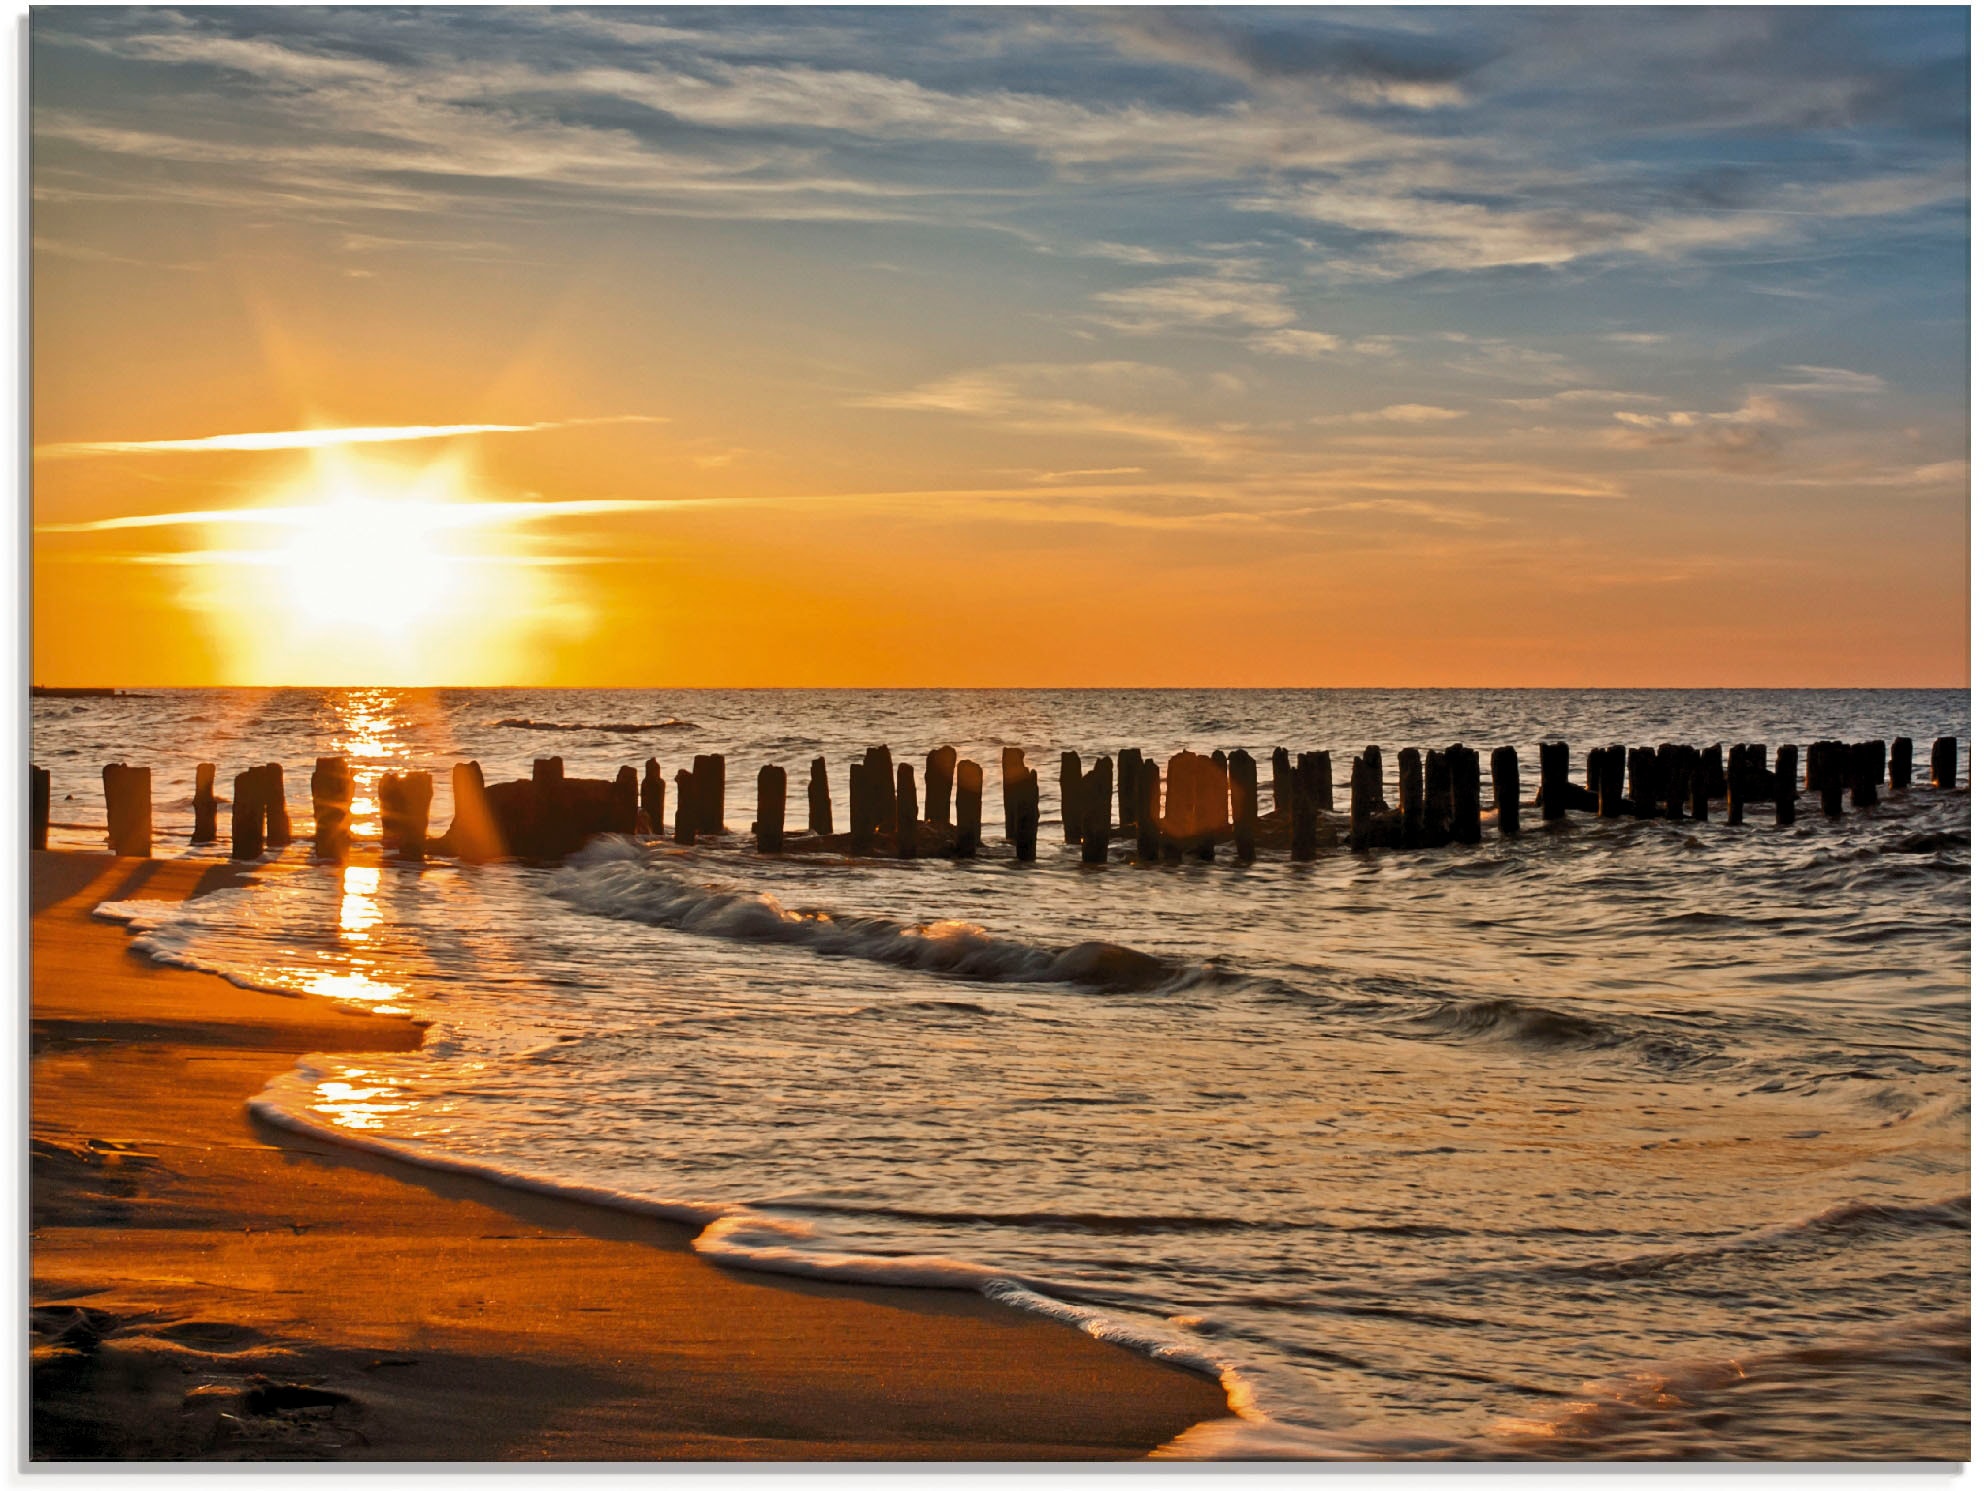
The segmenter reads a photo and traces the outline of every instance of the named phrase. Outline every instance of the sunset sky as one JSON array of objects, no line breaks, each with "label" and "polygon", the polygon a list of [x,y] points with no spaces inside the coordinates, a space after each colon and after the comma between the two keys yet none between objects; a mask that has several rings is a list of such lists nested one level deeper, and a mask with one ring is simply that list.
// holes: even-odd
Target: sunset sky
[{"label": "sunset sky", "polygon": [[1969,16],[1949,10],[1313,10],[48,10],[32,15],[34,679],[49,684],[335,683],[721,685],[1959,685],[1968,682]]}]

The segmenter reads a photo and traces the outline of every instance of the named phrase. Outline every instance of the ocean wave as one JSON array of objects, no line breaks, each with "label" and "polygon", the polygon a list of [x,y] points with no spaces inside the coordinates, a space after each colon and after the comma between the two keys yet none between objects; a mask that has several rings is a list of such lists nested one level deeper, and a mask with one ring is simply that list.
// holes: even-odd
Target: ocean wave
[{"label": "ocean wave", "polygon": [[827,956],[852,957],[952,978],[997,983],[1061,983],[1111,992],[1169,992],[1232,979],[1209,966],[1170,960],[1107,941],[1093,939],[1057,949],[995,936],[973,923],[950,919],[910,925],[883,916],[787,907],[768,893],[691,883],[676,876],[627,840],[597,839],[556,874],[551,894],[590,914],[716,937],[799,946]]},{"label": "ocean wave", "polygon": [[623,734],[640,734],[667,731],[698,729],[694,723],[674,718],[662,721],[631,723],[583,723],[535,720],[528,718],[504,718],[492,723],[491,728],[503,728],[545,732],[593,732]]}]

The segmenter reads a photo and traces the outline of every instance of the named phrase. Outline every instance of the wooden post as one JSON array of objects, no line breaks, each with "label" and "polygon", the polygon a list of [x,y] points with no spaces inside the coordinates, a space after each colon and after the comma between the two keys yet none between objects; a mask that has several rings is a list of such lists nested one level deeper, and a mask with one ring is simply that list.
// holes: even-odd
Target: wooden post
[{"label": "wooden post", "polygon": [[1775,794],[1775,817],[1778,825],[1787,826],[1795,823],[1798,788],[1797,759],[1798,752],[1795,745],[1780,746],[1777,753],[1774,784]]},{"label": "wooden post", "polygon": [[149,767],[133,767],[118,762],[102,768],[110,851],[114,854],[126,857],[151,857],[152,832],[151,817],[151,773]]},{"label": "wooden post", "polygon": [[982,826],[983,769],[977,762],[961,760],[956,769],[957,829],[954,853],[961,858],[975,857],[981,841]]},{"label": "wooden post", "polygon": [[1912,784],[1913,758],[1913,743],[1910,737],[1895,737],[1891,746],[1888,769],[1890,790],[1894,792],[1904,792],[1909,790]]},{"label": "wooden post", "polygon": [[644,765],[640,788],[640,812],[647,822],[647,832],[658,835],[663,832],[665,789],[658,760],[649,757]]},{"label": "wooden post", "polygon": [[1452,793],[1452,841],[1466,845],[1478,844],[1481,839],[1481,781],[1479,752],[1471,748],[1456,744],[1449,747],[1446,753]]},{"label": "wooden post", "polygon": [[1747,762],[1747,755],[1739,749],[1732,757],[1724,788],[1726,803],[1727,821],[1732,826],[1741,826],[1744,821],[1744,792],[1742,783],[1743,767]]},{"label": "wooden post", "polygon": [[1569,783],[1569,746],[1565,741],[1546,741],[1539,744],[1540,778],[1538,801],[1543,821],[1555,821],[1564,818],[1566,793]]},{"label": "wooden post", "polygon": [[[489,806],[484,778],[478,762],[470,761],[454,765],[451,775],[454,815],[446,835],[450,849],[462,862],[477,863],[498,857],[506,852]],[[313,799],[317,779],[313,775]]]},{"label": "wooden post", "polygon": [[1163,855],[1161,800],[1161,768],[1155,760],[1139,760],[1136,812],[1137,853],[1140,863],[1156,863]]},{"label": "wooden post", "polygon": [[926,754],[924,817],[934,825],[945,827],[951,824],[951,803],[957,759],[956,749],[946,744]]},{"label": "wooden post", "polygon": [[1831,819],[1842,816],[1846,772],[1838,742],[1826,741],[1815,744],[1808,754],[1808,764],[1816,778],[1815,784],[1820,795],[1822,812]]},{"label": "wooden post", "polygon": [[762,767],[758,775],[756,813],[754,826],[757,851],[764,854],[778,854],[784,851],[787,778],[784,768],[769,764]]},{"label": "wooden post", "polygon": [[1933,740],[1931,754],[1931,787],[1940,790],[1953,790],[1957,786],[1958,742],[1955,736],[1941,736]]},{"label": "wooden post", "polygon": [[1064,843],[1076,844],[1081,841],[1082,814],[1081,803],[1083,773],[1079,752],[1063,751],[1060,760],[1059,787]]},{"label": "wooden post", "polygon": [[1498,829],[1503,836],[1516,836],[1520,830],[1520,770],[1516,749],[1510,745],[1494,748],[1491,754],[1491,772]]},{"label": "wooden post", "polygon": [[1116,770],[1118,805],[1117,815],[1120,826],[1127,831],[1133,829],[1138,821],[1136,804],[1142,778],[1142,754],[1138,748],[1124,748],[1117,753]]},{"label": "wooden post", "polygon": [[1013,783],[1009,801],[1013,819],[1012,841],[1017,862],[1029,863],[1036,859],[1039,818],[1040,787],[1037,770],[1028,768]]},{"label": "wooden post", "polygon": [[678,770],[675,775],[676,789],[676,803],[673,839],[679,845],[692,845],[696,842],[698,821],[697,786],[694,773],[690,770]]},{"label": "wooden post", "polygon": [[218,801],[214,791],[215,767],[213,763],[204,762],[196,764],[196,779],[193,800],[194,824],[189,842],[196,845],[210,844],[218,841],[217,818]]},{"label": "wooden post", "polygon": [[1353,852],[1365,850],[1372,846],[1377,819],[1386,811],[1382,795],[1381,769],[1368,752],[1353,760],[1350,785],[1350,847]]},{"label": "wooden post", "polygon": [[1879,798],[1879,784],[1884,768],[1886,751],[1884,743],[1879,741],[1866,741],[1853,744],[1847,752],[1848,774],[1852,805],[1860,810],[1877,806]]},{"label": "wooden post", "polygon": [[382,847],[387,841],[396,845],[402,840],[404,811],[404,805],[400,775],[385,771],[377,780],[375,791],[380,814]]},{"label": "wooden post", "polygon": [[[424,861],[433,792],[432,774],[426,770],[403,774],[400,783],[402,799],[403,823],[399,844],[399,858],[403,861],[415,862]],[[625,772],[630,799],[633,787],[633,774],[630,767]]]},{"label": "wooden post", "polygon": [[270,848],[288,847],[293,841],[291,819],[287,808],[283,769],[280,763],[270,762],[263,766],[266,794],[265,803],[266,823],[265,840]]},{"label": "wooden post", "polygon": [[[1317,806],[1314,793],[1314,782],[1311,773],[1297,769],[1287,773],[1286,786],[1290,817],[1290,858],[1292,862],[1310,862],[1317,857]],[[1352,774],[1353,822],[1355,822],[1359,775],[1365,768],[1364,758],[1354,759]]]},{"label": "wooden post", "polygon": [[1625,746],[1615,744],[1604,749],[1599,753],[1599,778],[1598,783],[1599,813],[1602,818],[1618,818],[1626,814],[1625,779],[1627,757]]},{"label": "wooden post", "polygon": [[[1312,813],[1334,812],[1334,797],[1331,758],[1329,751],[1298,752],[1293,765],[1293,776],[1306,781]],[[1334,823],[1323,822],[1316,825],[1315,834],[1318,849],[1333,850],[1338,845]]]},{"label": "wooden post", "polygon": [[[1453,751],[1428,750],[1425,760],[1425,800],[1419,827],[1418,843],[1425,847],[1441,847],[1457,840],[1464,842],[1478,842],[1478,782],[1475,791],[1475,811],[1477,820],[1474,840],[1461,840],[1459,804]],[[1401,846],[1406,842],[1401,835]]]},{"label": "wooden post", "polygon": [[549,758],[538,758],[533,761],[532,776],[533,785],[541,792],[555,791],[564,781],[564,764],[561,756]]},{"label": "wooden post", "polygon": [[1001,764],[1002,807],[1005,837],[1009,843],[1017,839],[1017,810],[1022,782],[1028,769],[1025,764],[1023,748],[1007,746],[1002,748]]},{"label": "wooden post", "polygon": [[1106,864],[1108,858],[1112,789],[1112,770],[1109,757],[1098,757],[1093,768],[1077,781],[1076,787],[1082,863],[1090,865]]},{"label": "wooden post", "polygon": [[237,773],[234,780],[231,808],[231,857],[239,860],[258,859],[263,851],[264,810],[260,799],[260,773],[253,768]]},{"label": "wooden post", "polygon": [[811,763],[808,786],[808,833],[815,836],[828,838],[833,832],[832,809],[825,756],[817,756]]},{"label": "wooden post", "polygon": [[1426,813],[1426,785],[1422,772],[1421,754],[1417,748],[1404,748],[1397,755],[1398,804],[1401,820],[1401,838],[1403,847],[1415,847],[1432,840],[1427,836]]},{"label": "wooden post", "polygon": [[1686,815],[1696,753],[1692,748],[1670,743],[1662,743],[1657,752],[1656,777],[1659,783],[1659,798],[1666,818],[1671,821],[1682,821]]},{"label": "wooden post", "polygon": [[1255,860],[1258,813],[1258,784],[1256,763],[1245,749],[1237,749],[1228,757],[1228,777],[1236,858],[1240,864],[1250,864]]},{"label": "wooden post", "polygon": [[918,845],[918,807],[915,770],[907,761],[898,766],[894,794],[894,811],[891,823],[892,834],[898,858],[912,858],[916,856]]},{"label": "wooden post", "polygon": [[[30,765],[30,847],[35,850],[46,850],[51,812],[51,777],[48,768]],[[207,770],[211,776],[211,766]]]},{"label": "wooden post", "polygon": [[1708,801],[1723,799],[1727,794],[1727,776],[1725,771],[1723,746],[1718,743],[1700,753],[1702,783],[1705,796],[1702,812],[1706,813]]},{"label": "wooden post", "polygon": [[348,762],[342,757],[324,756],[317,758],[310,785],[315,831],[313,849],[318,860],[342,864],[350,855],[350,820],[354,783]]},{"label": "wooden post", "polygon": [[697,833],[716,835],[728,832],[725,820],[725,759],[722,754],[695,755],[693,764],[697,787]]},{"label": "wooden post", "polygon": [[1272,788],[1273,811],[1278,814],[1292,811],[1289,789],[1290,757],[1286,747],[1275,747],[1271,756]]}]

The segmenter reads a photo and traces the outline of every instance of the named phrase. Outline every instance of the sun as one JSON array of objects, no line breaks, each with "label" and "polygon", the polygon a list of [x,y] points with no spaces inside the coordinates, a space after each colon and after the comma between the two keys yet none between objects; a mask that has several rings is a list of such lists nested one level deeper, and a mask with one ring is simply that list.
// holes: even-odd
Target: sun
[{"label": "sun", "polygon": [[373,479],[341,479],[316,502],[292,507],[287,534],[274,555],[284,583],[285,603],[306,626],[344,630],[357,629],[410,640],[430,619],[447,614],[461,601],[463,556],[451,548],[448,514],[423,481],[411,490],[396,490]]}]

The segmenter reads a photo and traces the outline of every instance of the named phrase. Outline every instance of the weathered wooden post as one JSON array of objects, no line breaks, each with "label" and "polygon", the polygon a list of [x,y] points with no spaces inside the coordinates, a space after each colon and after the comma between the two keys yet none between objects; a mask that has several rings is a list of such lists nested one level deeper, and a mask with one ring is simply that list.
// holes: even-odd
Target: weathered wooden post
[{"label": "weathered wooden post", "polygon": [[1280,814],[1291,810],[1289,791],[1290,755],[1285,747],[1275,747],[1271,756],[1273,812]]},{"label": "weathered wooden post", "polygon": [[1227,768],[1236,858],[1240,864],[1250,864],[1255,860],[1258,814],[1258,791],[1257,766],[1250,754],[1243,749],[1236,749],[1228,758]]},{"label": "weathered wooden post", "polygon": [[317,859],[342,864],[350,854],[350,819],[354,782],[348,762],[343,757],[325,756],[317,758],[310,785],[315,831],[313,849]]},{"label": "weathered wooden post", "polygon": [[1116,762],[1116,774],[1118,805],[1117,814],[1119,825],[1126,830],[1133,829],[1137,822],[1136,800],[1141,787],[1142,771],[1142,753],[1137,747],[1118,750]]},{"label": "weathered wooden post", "polygon": [[1454,842],[1465,845],[1478,844],[1481,840],[1481,779],[1479,754],[1477,750],[1458,744],[1449,747],[1446,753],[1452,793],[1452,825],[1451,836]]},{"label": "weathered wooden post", "polygon": [[1106,864],[1108,858],[1112,789],[1112,771],[1110,759],[1105,756],[1097,758],[1095,766],[1076,783],[1082,863],[1092,865]]},{"label": "weathered wooden post", "polygon": [[719,753],[695,756],[694,765],[699,787],[699,832],[715,835],[726,833],[725,757]]},{"label": "weathered wooden post", "polygon": [[[501,836],[488,803],[485,780],[478,762],[469,761],[453,765],[451,776],[454,815],[446,835],[450,849],[462,862],[479,863],[497,857],[504,852]],[[317,780],[313,774],[313,801]]]},{"label": "weathered wooden post", "polygon": [[286,847],[293,842],[292,826],[287,806],[283,770],[281,763],[271,762],[263,766],[266,794],[265,804],[266,822],[265,838],[268,846],[274,848]]},{"label": "weathered wooden post", "polygon": [[955,748],[945,745],[934,749],[926,754],[924,817],[935,826],[944,827],[951,825],[951,800],[958,756]]},{"label": "weathered wooden post", "polygon": [[1017,809],[1021,783],[1028,769],[1025,764],[1023,748],[1008,746],[1002,748],[1001,757],[1002,808],[1005,838],[1011,843],[1017,836]]},{"label": "weathered wooden post", "polygon": [[807,792],[808,800],[808,834],[825,838],[833,833],[832,808],[829,788],[827,762],[823,755],[814,758],[810,766]]},{"label": "weathered wooden post", "polygon": [[1037,770],[1029,768],[1013,783],[1010,802],[1013,816],[1013,845],[1017,862],[1030,863],[1036,859],[1040,806],[1039,778]]},{"label": "weathered wooden post", "polygon": [[1665,816],[1669,821],[1681,821],[1686,816],[1697,751],[1693,748],[1673,743],[1664,743],[1659,749],[1657,767]]},{"label": "weathered wooden post", "polygon": [[1161,805],[1161,768],[1155,760],[1144,759],[1139,762],[1136,813],[1137,854],[1140,862],[1147,864],[1157,862],[1164,853]]},{"label": "weathered wooden post", "polygon": [[1350,786],[1350,847],[1353,852],[1365,850],[1372,846],[1376,821],[1386,810],[1382,797],[1381,768],[1373,762],[1368,752],[1353,759]]},{"label": "weathered wooden post", "polygon": [[1520,830],[1520,769],[1516,750],[1511,745],[1493,748],[1491,755],[1491,773],[1498,830],[1504,836],[1516,836]]},{"label": "weathered wooden post", "polygon": [[1625,787],[1627,756],[1626,747],[1615,744],[1605,748],[1599,753],[1598,768],[1599,815],[1603,818],[1616,818],[1624,816],[1627,810]]},{"label": "weathered wooden post", "polygon": [[30,764],[30,847],[35,850],[46,850],[51,812],[51,778],[49,769]]},{"label": "weathered wooden post", "polygon": [[961,759],[956,770],[957,816],[955,854],[962,858],[975,857],[981,842],[982,828],[983,769],[977,762]]},{"label": "weathered wooden post", "polygon": [[[1459,838],[1459,804],[1452,751],[1429,749],[1425,760],[1426,793],[1417,842],[1424,847],[1443,847]],[[1476,816],[1478,820],[1478,784],[1475,792]],[[1474,838],[1478,841],[1478,821]],[[1401,846],[1407,842],[1401,835]]]},{"label": "weathered wooden post", "polygon": [[616,772],[609,800],[609,832],[633,836],[637,831],[640,814],[641,781],[636,769],[632,765],[622,765]]},{"label": "weathered wooden post", "polygon": [[1416,748],[1403,748],[1397,755],[1398,806],[1401,820],[1401,847],[1417,847],[1426,840],[1426,798],[1420,751]]},{"label": "weathered wooden post", "polygon": [[1909,790],[1912,784],[1913,758],[1913,743],[1910,737],[1896,737],[1892,742],[1888,767],[1890,790],[1894,792],[1904,792]]},{"label": "weathered wooden post", "polygon": [[151,814],[151,773],[149,767],[131,767],[122,763],[103,766],[102,775],[105,796],[109,846],[112,853],[124,857],[150,857],[152,837]]},{"label": "weathered wooden post", "polygon": [[697,785],[693,771],[678,769],[675,775],[676,787],[676,803],[673,839],[679,845],[692,845],[696,842],[698,823]]},{"label": "weathered wooden post", "polygon": [[540,793],[555,793],[564,781],[564,765],[562,757],[555,756],[548,758],[537,758],[533,760],[532,781]]},{"label": "weathered wooden post", "polygon": [[918,824],[919,818],[915,770],[906,760],[898,766],[894,795],[894,812],[891,825],[898,858],[914,858],[918,848]]},{"label": "weathered wooden post", "polygon": [[1933,740],[1931,752],[1931,787],[1940,790],[1953,790],[1957,785],[1958,746],[1957,737],[1941,736]]},{"label": "weathered wooden post", "polygon": [[217,818],[218,800],[214,791],[215,767],[213,763],[204,762],[196,764],[196,779],[193,800],[194,825],[189,842],[196,845],[216,843],[218,839]]},{"label": "weathered wooden post", "polygon": [[1079,752],[1063,751],[1060,760],[1059,785],[1064,843],[1075,844],[1080,843],[1082,822],[1081,799],[1083,772]]},{"label": "weathered wooden post", "polygon": [[1822,813],[1831,819],[1842,816],[1845,781],[1844,761],[1837,742],[1827,741],[1815,744],[1808,756],[1817,762],[1812,768],[1816,775],[1816,784],[1821,800]]},{"label": "weathered wooden post", "polygon": [[1726,798],[1728,789],[1723,746],[1718,743],[1699,753],[1699,762],[1702,800],[1699,813],[1695,815],[1698,821],[1706,821],[1710,802]]},{"label": "weathered wooden post", "polygon": [[[1290,858],[1292,862],[1309,862],[1317,858],[1317,832],[1318,812],[1312,775],[1298,768],[1285,774],[1285,783],[1290,815]],[[1364,758],[1353,758],[1352,777],[1353,824],[1355,819],[1358,789],[1357,784],[1366,765]],[[1356,829],[1353,825],[1353,843]]]},{"label": "weathered wooden post", "polygon": [[265,815],[260,793],[261,783],[259,770],[252,768],[238,773],[234,779],[231,807],[231,857],[238,860],[258,859],[263,851],[263,828]]},{"label": "weathered wooden post", "polygon": [[[1298,752],[1293,765],[1292,776],[1307,782],[1311,808],[1314,813],[1334,812],[1334,794],[1331,758],[1328,751]],[[1332,850],[1337,847],[1337,833],[1333,823],[1324,820],[1316,825],[1315,836],[1318,849]]]},{"label": "weathered wooden post", "polygon": [[851,853],[866,853],[872,845],[873,835],[869,802],[870,760],[850,763],[848,792],[849,808],[849,836]]},{"label": "weathered wooden post", "polygon": [[756,813],[754,827],[757,852],[764,854],[778,854],[784,851],[787,777],[783,767],[767,764],[758,773]]},{"label": "weathered wooden post", "polygon": [[640,788],[640,813],[647,823],[647,833],[659,835],[663,832],[665,789],[658,759],[648,758],[644,765]]},{"label": "weathered wooden post", "polygon": [[1884,770],[1886,749],[1882,741],[1866,741],[1853,744],[1848,751],[1848,773],[1852,806],[1862,809],[1877,806],[1879,798],[1879,783]]},{"label": "weathered wooden post", "polygon": [[[405,773],[401,779],[403,822],[399,845],[399,858],[403,861],[415,862],[424,861],[433,792],[432,774],[427,771]],[[626,771],[630,809],[632,804],[633,775],[630,767]]]},{"label": "weathered wooden post", "polygon": [[1777,751],[1774,778],[1775,822],[1782,827],[1795,823],[1798,788],[1797,758],[1798,753],[1796,745],[1783,745]]},{"label": "weathered wooden post", "polygon": [[1747,759],[1740,747],[1732,757],[1724,788],[1728,824],[1740,827],[1744,821],[1745,795],[1742,780]]}]

